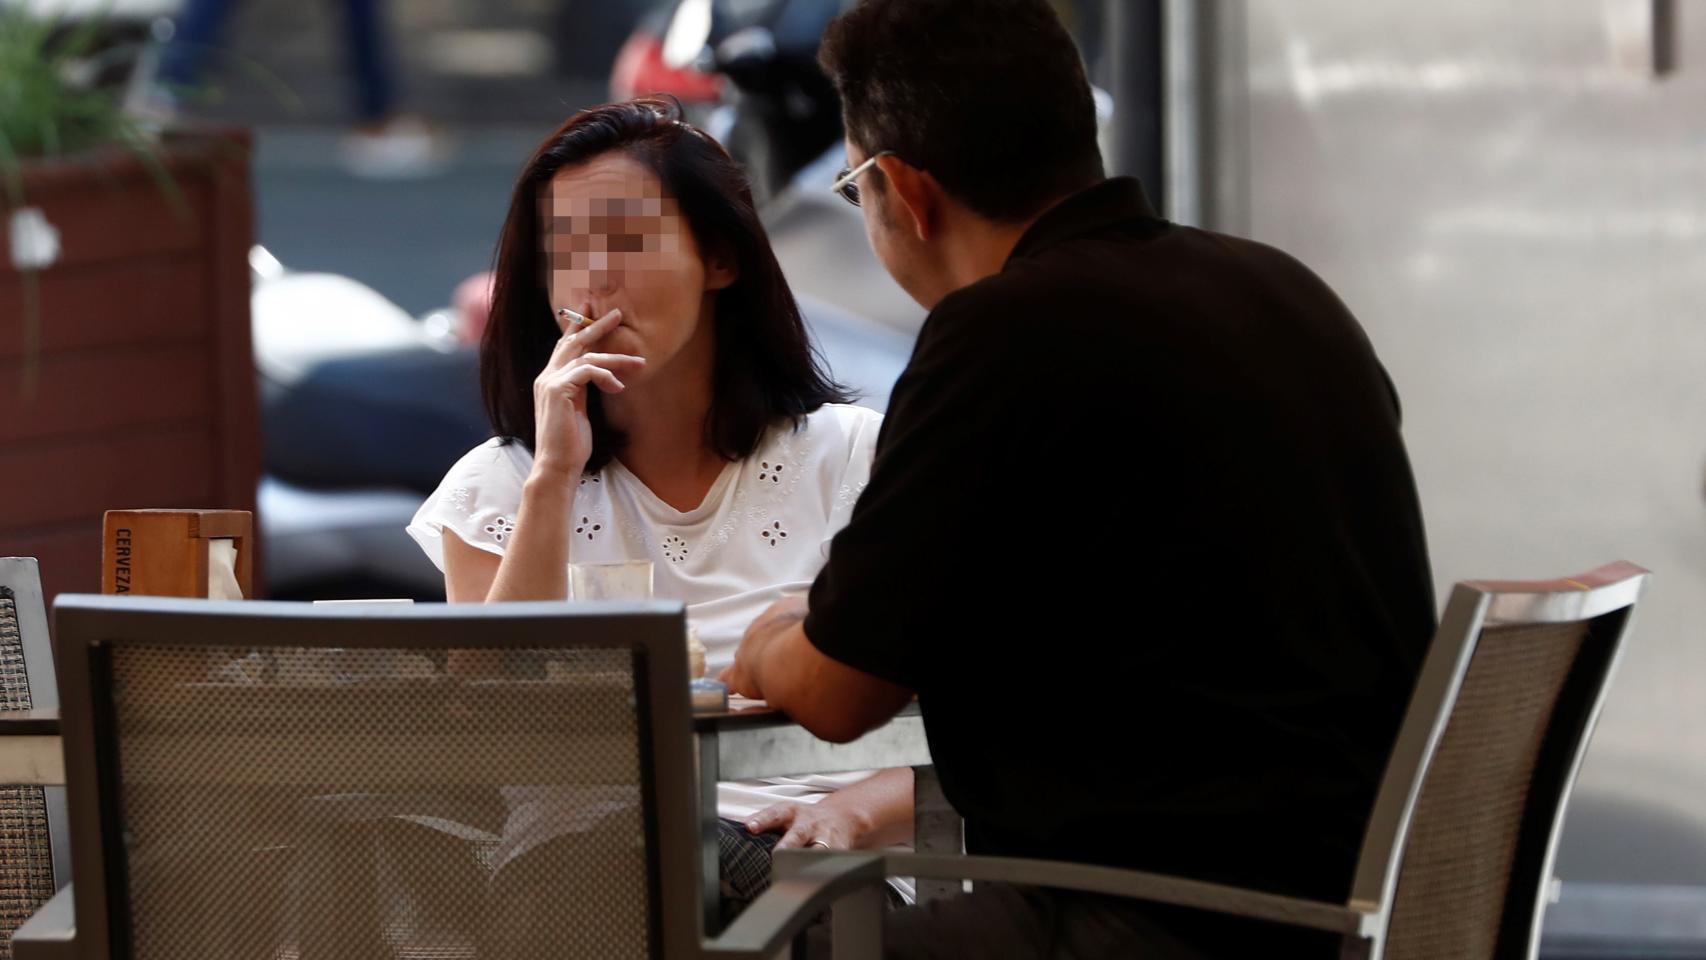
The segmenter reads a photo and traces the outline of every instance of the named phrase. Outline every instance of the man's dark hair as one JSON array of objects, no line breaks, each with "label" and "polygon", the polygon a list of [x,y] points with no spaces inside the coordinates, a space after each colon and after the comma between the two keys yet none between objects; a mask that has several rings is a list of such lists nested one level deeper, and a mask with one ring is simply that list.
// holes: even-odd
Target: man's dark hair
[{"label": "man's dark hair", "polygon": [[[867,154],[885,150],[932,175],[950,194],[981,216],[1008,222],[1028,219],[1057,199],[1095,183],[1105,175],[1097,142],[1094,102],[1078,50],[1047,0],[865,0],[830,24],[820,47],[820,61],[840,92],[847,133]],[[880,190],[880,173],[871,183]]]}]

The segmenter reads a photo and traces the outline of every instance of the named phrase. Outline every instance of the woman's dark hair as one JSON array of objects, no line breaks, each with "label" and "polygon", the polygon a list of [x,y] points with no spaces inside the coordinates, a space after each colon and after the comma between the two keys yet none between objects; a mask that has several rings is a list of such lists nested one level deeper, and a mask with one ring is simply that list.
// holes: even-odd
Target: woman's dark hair
[{"label": "woman's dark hair", "polygon": [[[1032,217],[1054,201],[1099,182],[1105,174],[1098,146],[1094,100],[1078,49],[1047,0],[864,0],[830,24],[819,47],[820,62],[840,93],[846,132],[868,155],[884,149],[933,176],[945,190],[974,211],[995,221],[1016,222]],[[881,175],[870,177],[873,188],[882,189]]]},{"label": "woman's dark hair", "polygon": [[[755,209],[745,173],[720,145],[680,119],[680,105],[666,99],[642,99],[583,110],[570,118],[540,145],[519,176],[497,249],[491,311],[481,347],[482,394],[496,435],[519,440],[532,451],[536,432],[532,387],[561,335],[549,299],[539,210],[541,191],[559,171],[617,150],[656,174],[667,197],[675,201],[703,256],[726,256],[739,270],[735,282],[715,294],[715,353],[712,402],[704,428],[708,447],[732,461],[751,455],[768,426],[786,420],[797,423],[825,403],[846,402],[850,395],[825,372]],[[588,471],[600,470],[623,448],[627,438],[603,416],[601,396],[595,389],[587,400],[594,441]]]}]

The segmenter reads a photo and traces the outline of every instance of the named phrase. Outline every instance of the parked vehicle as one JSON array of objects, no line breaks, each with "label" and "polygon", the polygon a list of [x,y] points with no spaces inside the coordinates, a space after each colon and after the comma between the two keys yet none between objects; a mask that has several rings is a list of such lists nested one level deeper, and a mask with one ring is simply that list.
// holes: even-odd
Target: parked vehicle
[{"label": "parked vehicle", "polygon": [[817,65],[817,48],[824,29],[843,7],[842,0],[671,0],[643,18],[618,58],[611,77],[612,96],[618,100],[653,93],[670,93],[682,101],[689,113],[748,168],[756,198],[762,203],[783,188],[795,174],[841,138],[840,107],[833,87]]}]

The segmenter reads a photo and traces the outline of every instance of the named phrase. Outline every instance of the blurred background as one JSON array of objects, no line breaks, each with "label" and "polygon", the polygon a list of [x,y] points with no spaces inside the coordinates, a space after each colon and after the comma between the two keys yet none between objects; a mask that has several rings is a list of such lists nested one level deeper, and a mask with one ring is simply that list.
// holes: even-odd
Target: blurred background
[{"label": "blurred background", "polygon": [[[1658,573],[1573,800],[1544,955],[1555,957],[1706,957],[1706,391],[1706,10],[1668,0],[1440,0],[1427,4],[1341,0],[1059,0],[1096,85],[1110,170],[1136,174],[1171,219],[1254,237],[1293,253],[1325,277],[1365,325],[1400,390],[1440,588],[1462,578],[1555,577],[1626,557]],[[439,596],[437,576],[401,528],[451,460],[485,436],[472,358],[482,284],[516,173],[534,145],[575,109],[614,97],[668,90],[750,167],[777,250],[833,369],[881,406],[923,314],[880,270],[866,247],[858,212],[827,192],[842,159],[835,99],[814,66],[816,40],[840,0],[169,0],[101,5],[29,0],[74,25],[102,15],[101,45],[141,51],[113,81],[139,117],[252,128],[252,252],[246,249],[258,406],[263,579],[274,597]],[[0,478],[0,556],[50,542],[60,527]]]}]

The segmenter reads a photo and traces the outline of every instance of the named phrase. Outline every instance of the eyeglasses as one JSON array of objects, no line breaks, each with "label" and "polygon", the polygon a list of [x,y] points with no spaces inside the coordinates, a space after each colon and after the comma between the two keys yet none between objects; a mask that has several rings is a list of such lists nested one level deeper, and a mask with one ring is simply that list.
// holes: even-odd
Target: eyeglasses
[{"label": "eyeglasses", "polygon": [[881,151],[868,158],[856,167],[844,167],[832,185],[831,190],[856,207],[861,205],[861,193],[856,179],[872,167],[878,159],[894,155],[893,151]]}]

